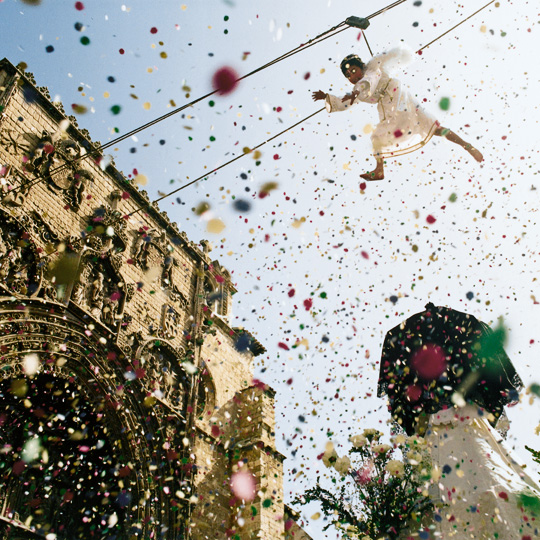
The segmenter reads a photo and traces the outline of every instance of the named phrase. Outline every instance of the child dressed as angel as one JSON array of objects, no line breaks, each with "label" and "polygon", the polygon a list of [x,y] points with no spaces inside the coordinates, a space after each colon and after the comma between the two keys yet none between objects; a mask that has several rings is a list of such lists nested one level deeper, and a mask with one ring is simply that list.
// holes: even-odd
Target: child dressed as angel
[{"label": "child dressed as angel", "polygon": [[380,180],[384,178],[384,160],[411,152],[424,146],[434,135],[441,136],[462,147],[478,162],[483,161],[482,153],[449,129],[441,126],[439,122],[419,105],[397,79],[393,78],[389,73],[394,65],[403,66],[411,61],[412,54],[404,48],[397,48],[388,52],[374,57],[365,65],[357,55],[350,55],[344,58],[340,66],[344,75],[354,85],[353,92],[341,98],[328,94],[320,90],[312,93],[313,101],[325,100],[328,112],[342,111],[359,102],[377,104],[379,121],[371,136],[376,166],[374,170],[360,175],[364,180]]}]

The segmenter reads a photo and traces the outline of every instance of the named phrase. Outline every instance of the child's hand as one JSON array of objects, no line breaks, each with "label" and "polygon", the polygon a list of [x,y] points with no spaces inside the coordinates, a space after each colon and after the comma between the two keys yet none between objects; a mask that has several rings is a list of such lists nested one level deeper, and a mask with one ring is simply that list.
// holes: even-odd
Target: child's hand
[{"label": "child's hand", "polygon": [[354,91],[350,94],[345,95],[342,99],[342,102],[346,103],[344,102],[350,101],[350,105],[352,105],[359,94],[359,92],[355,91]]},{"label": "child's hand", "polygon": [[312,98],[314,101],[327,99],[326,98],[327,94],[324,92],[320,90],[319,90],[312,93]]}]

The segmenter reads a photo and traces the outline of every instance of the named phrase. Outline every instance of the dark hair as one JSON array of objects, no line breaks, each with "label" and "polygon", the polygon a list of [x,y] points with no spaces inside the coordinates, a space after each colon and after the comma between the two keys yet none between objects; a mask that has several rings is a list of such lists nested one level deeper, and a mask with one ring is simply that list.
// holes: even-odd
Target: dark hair
[{"label": "dark hair", "polygon": [[342,61],[340,65],[343,74],[345,75],[348,68],[353,65],[358,67],[363,70],[365,69],[365,65],[362,61],[358,55],[352,54],[345,57]]}]

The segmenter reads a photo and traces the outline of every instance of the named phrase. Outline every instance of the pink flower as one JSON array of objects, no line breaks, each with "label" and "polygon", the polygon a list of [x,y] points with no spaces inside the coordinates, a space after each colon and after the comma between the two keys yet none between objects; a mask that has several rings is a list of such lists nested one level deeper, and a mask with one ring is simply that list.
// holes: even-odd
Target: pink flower
[{"label": "pink flower", "polygon": [[360,485],[364,485],[370,482],[373,469],[373,462],[369,462],[364,465],[362,469],[358,470],[356,473],[355,481]]}]

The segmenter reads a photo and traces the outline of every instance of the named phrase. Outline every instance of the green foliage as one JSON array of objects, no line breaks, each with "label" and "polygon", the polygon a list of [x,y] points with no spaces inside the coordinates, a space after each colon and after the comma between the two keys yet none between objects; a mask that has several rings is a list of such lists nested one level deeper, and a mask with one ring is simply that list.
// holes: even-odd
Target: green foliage
[{"label": "green foliage", "polygon": [[[316,486],[307,490],[293,502],[302,505],[315,501],[320,503],[323,512],[331,521],[324,530],[333,525],[344,534],[343,539],[384,539],[395,540],[413,521],[419,521],[422,515],[434,507],[427,493],[427,486],[431,476],[428,453],[423,438],[398,436],[393,440],[394,447],[378,443],[381,433],[374,430],[365,430],[364,434],[350,438],[353,445],[348,457],[339,457],[335,451],[332,442],[328,444],[323,460],[326,466],[335,470],[338,474],[332,478],[333,485],[330,490],[322,486],[318,477]],[[403,461],[393,458],[395,449],[402,451]]]},{"label": "green foliage", "polygon": [[533,460],[538,463],[540,463],[540,451],[537,451],[527,446],[524,447],[533,455]]}]

